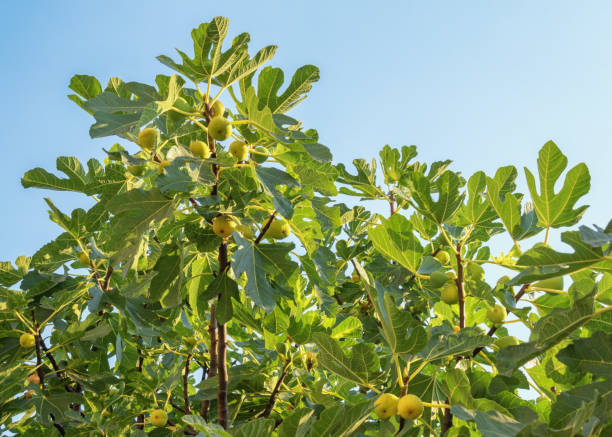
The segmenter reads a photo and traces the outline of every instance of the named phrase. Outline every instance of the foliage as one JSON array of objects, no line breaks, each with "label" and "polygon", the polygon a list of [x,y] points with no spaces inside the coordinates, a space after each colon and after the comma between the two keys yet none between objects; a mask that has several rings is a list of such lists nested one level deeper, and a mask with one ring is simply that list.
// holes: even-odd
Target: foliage
[{"label": "foliage", "polygon": [[[93,207],[65,213],[48,198],[49,216],[63,231],[31,256],[0,264],[0,373],[0,431],[27,436],[49,435],[354,436],[372,435],[531,436],[611,435],[612,427],[612,259],[610,252],[612,226],[562,231],[561,238],[572,250],[549,247],[549,230],[576,225],[587,206],[579,204],[591,185],[587,167],[579,163],[562,178],[568,160],[553,142],[546,143],[539,152],[536,175],[524,169],[532,202],[516,190],[517,168],[508,165],[490,176],[481,171],[466,179],[445,160],[428,164],[416,161],[416,146],[383,147],[377,160],[354,159],[352,169],[332,162],[331,150],[318,142],[318,134],[285,113],[304,100],[320,72],[310,64],[297,69],[286,86],[282,69],[263,65],[274,56],[274,45],[249,55],[249,34],[241,33],[227,45],[228,20],[219,16],[193,30],[193,56],[178,50],[180,60],[157,58],[176,73],[156,76],[154,85],[110,79],[104,88],[94,76],[74,75],[69,98],[93,116],[91,138],[118,136],[122,141],[109,147],[104,162],[59,156],[56,165],[59,175],[38,167],[25,173],[22,186],[81,193],[94,199]],[[425,409],[421,418],[378,420],[372,409],[380,393],[418,395]],[[507,323],[520,322],[530,333],[517,345],[493,341],[508,334],[508,328],[487,321],[487,310],[498,304],[507,310]],[[222,143],[207,134],[213,104],[223,98],[227,118],[232,136]],[[429,275],[442,270],[458,290],[458,303],[449,305],[440,298],[440,275],[432,285]],[[533,287],[535,281],[564,276],[564,290]],[[143,128],[156,128],[153,149],[136,145]],[[245,141],[250,153],[241,161],[228,151],[231,141]],[[513,242],[507,253],[490,254],[493,237]],[[168,412],[167,426],[154,427],[149,414],[159,408]],[[231,238],[212,228],[213,219],[222,214]],[[35,348],[20,347],[19,337],[28,332],[36,336]],[[190,152],[192,141],[202,141],[212,153]],[[497,278],[488,264],[507,269],[508,277]],[[286,223],[292,235],[265,232]],[[390,209],[389,215],[373,212],[382,200]],[[41,384],[25,382],[34,372]],[[531,387],[538,399],[522,396]]]}]

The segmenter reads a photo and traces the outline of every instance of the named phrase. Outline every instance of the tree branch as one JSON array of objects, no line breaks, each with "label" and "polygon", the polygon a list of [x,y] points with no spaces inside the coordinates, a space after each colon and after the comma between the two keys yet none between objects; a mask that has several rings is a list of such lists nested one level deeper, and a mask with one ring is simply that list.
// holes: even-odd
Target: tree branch
[{"label": "tree branch", "polygon": [[278,211],[274,211],[269,218],[262,228],[259,235],[257,237],[254,242],[254,244],[259,244],[262,239],[269,228],[274,219],[277,212]]},{"label": "tree branch", "polygon": [[185,414],[191,414],[189,399],[188,392],[188,384],[189,370],[191,358],[191,354],[188,354],[186,361],[184,373],[183,378],[183,386],[184,406]]},{"label": "tree branch", "polygon": [[[139,357],[138,362],[137,369],[139,373],[142,373],[143,363],[143,359],[142,352],[138,347],[137,352],[137,353]],[[144,414],[142,414],[137,417],[137,421],[136,428],[139,429],[144,430],[144,426],[145,418]]]},{"label": "tree branch", "polygon": [[265,409],[259,417],[268,418],[274,406],[276,398],[282,384],[288,373],[290,366],[291,362],[288,358],[283,368],[282,373],[275,386],[271,394],[268,402]]},{"label": "tree branch", "polygon": [[[228,426],[228,416],[227,393],[228,382],[227,365],[227,343],[226,339],[227,329],[225,325],[217,322],[218,341],[217,342],[217,372],[218,380],[217,403],[218,420],[220,425],[226,430]],[[228,251],[227,242],[220,243],[218,256],[219,268],[219,275],[223,274],[229,265],[228,258]],[[219,293],[218,302],[222,296]]]}]

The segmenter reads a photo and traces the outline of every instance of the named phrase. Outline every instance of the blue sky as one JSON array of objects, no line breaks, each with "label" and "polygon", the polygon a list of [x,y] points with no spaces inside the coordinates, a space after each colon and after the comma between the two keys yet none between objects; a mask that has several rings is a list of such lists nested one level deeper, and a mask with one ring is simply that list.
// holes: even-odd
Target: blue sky
[{"label": "blue sky", "polygon": [[67,99],[69,79],[76,73],[96,75],[103,83],[112,75],[128,81],[152,82],[155,74],[170,71],[154,59],[159,54],[173,55],[175,47],[191,52],[190,29],[218,14],[230,17],[230,36],[246,30],[251,34],[253,50],[272,43],[280,47],[271,65],[282,67],[289,77],[297,67],[309,63],[321,67],[321,81],[314,86],[310,97],[290,114],[320,131],[320,140],[331,148],[336,162],[349,163],[354,157],[372,158],[383,145],[417,144],[422,162],[449,158],[467,176],[480,169],[490,175],[501,165],[516,164],[524,188],[523,165],[535,170],[538,149],[551,138],[569,158],[570,166],[586,161],[592,176],[592,189],[584,201],[591,205],[583,222],[605,225],[611,217],[608,174],[612,156],[612,3],[605,1],[574,2],[566,1],[481,1],[395,2],[313,1],[307,2],[263,1],[147,1],[61,2],[13,2],[5,4],[0,19],[0,48],[2,93],[0,143],[5,156],[0,162],[0,188],[6,213],[0,216],[1,260],[12,260],[20,254],[30,255],[61,232],[48,218],[43,197],[51,197],[63,211],[92,203],[78,194],[22,189],[20,179],[26,170],[39,166],[54,171],[57,155],[77,156],[84,163],[89,157],[104,158],[101,148],[110,146],[115,139],[90,140],[88,133],[91,117]]}]

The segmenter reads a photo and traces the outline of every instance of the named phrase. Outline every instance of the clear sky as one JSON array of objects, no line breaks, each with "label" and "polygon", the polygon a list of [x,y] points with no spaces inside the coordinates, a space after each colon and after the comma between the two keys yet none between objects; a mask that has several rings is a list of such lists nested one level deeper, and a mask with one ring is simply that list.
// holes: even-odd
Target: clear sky
[{"label": "clear sky", "polygon": [[321,78],[306,101],[289,114],[320,131],[320,140],[331,148],[336,162],[349,163],[354,157],[372,158],[385,143],[396,146],[416,144],[423,162],[449,158],[467,177],[480,168],[490,175],[501,165],[516,164],[524,188],[523,165],[536,169],[537,150],[550,138],[558,144],[572,165],[585,161],[592,173],[592,189],[585,202],[592,205],[585,215],[585,223],[604,226],[611,217],[609,176],[612,148],[612,1],[376,1],[163,1],[46,1],[5,2],[0,19],[0,75],[4,104],[0,106],[0,142],[4,155],[0,163],[0,187],[5,211],[0,217],[0,260],[12,260],[20,254],[30,254],[61,232],[48,218],[42,197],[49,196],[65,211],[92,203],[81,195],[21,188],[20,179],[26,170],[39,166],[54,171],[56,155],[76,156],[84,163],[90,157],[104,158],[101,148],[111,146],[115,139],[90,140],[88,133],[92,118],[66,98],[70,78],[76,73],[96,75],[104,84],[111,75],[127,81],[152,82],[156,73],[171,73],[154,59],[159,53],[175,56],[174,47],[191,52],[189,30],[219,14],[230,18],[230,36],[246,30],[251,34],[253,50],[272,43],[281,47],[270,65],[282,67],[289,78],[297,67],[309,63],[321,67]]}]

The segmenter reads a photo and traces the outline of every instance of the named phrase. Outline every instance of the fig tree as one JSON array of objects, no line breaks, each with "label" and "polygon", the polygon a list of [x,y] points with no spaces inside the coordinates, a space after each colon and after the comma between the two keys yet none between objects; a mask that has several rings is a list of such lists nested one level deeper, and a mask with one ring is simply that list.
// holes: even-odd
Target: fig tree
[{"label": "fig tree", "polygon": [[232,131],[232,127],[229,121],[225,118],[221,116],[216,116],[210,120],[208,127],[208,132],[214,140],[222,141],[226,140],[231,137]]}]

